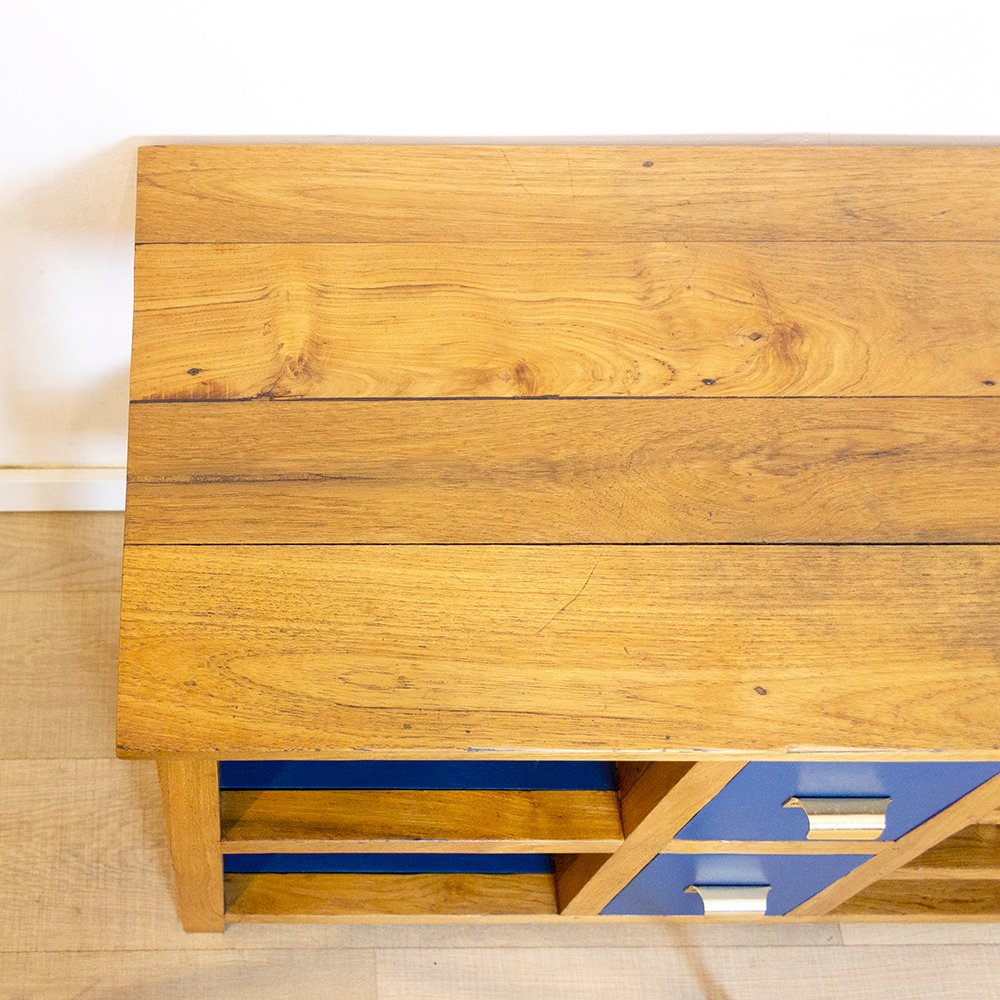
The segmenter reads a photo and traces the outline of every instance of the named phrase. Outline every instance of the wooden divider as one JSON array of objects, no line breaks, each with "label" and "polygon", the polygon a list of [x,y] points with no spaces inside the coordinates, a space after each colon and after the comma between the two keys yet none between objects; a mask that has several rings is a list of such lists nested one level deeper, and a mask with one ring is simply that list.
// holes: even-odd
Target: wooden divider
[{"label": "wooden divider", "polygon": [[614,897],[705,804],[745,766],[745,762],[655,762],[629,780],[621,800],[621,811],[625,840],[619,848],[608,856],[578,855],[558,862],[556,872],[556,887],[560,911],[564,915],[598,914]]},{"label": "wooden divider", "polygon": [[[981,785],[949,807],[916,828],[830,886],[791,911],[791,916],[802,917],[863,913],[876,918],[880,912],[876,900],[877,892],[873,895],[865,892],[871,887],[886,880],[892,881],[903,866],[921,856],[927,851],[992,812],[1000,801],[1000,776],[996,776]],[[886,913],[895,913],[900,904],[900,893],[893,889],[885,892],[885,898],[896,898]],[[930,903],[916,904],[929,911]],[[905,895],[917,892],[912,889],[900,891]],[[905,874],[899,881],[911,881]]]}]

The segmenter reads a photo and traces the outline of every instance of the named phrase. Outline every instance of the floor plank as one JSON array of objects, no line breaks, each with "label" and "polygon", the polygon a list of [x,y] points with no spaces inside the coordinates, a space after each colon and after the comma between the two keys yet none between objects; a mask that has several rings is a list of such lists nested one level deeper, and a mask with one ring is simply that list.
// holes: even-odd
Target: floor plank
[{"label": "floor plank", "polygon": [[969,944],[1000,945],[1000,923],[881,923],[851,922],[840,925],[839,929],[843,943],[854,946],[963,945]]},{"label": "floor plank", "polygon": [[3,512],[0,516],[0,592],[119,590],[121,582],[123,512]]},{"label": "floor plank", "polygon": [[362,950],[303,951],[282,949],[249,953],[134,950],[72,953],[0,954],[0,1000],[65,1000],[70,997],[108,1000],[231,1000],[235,997],[252,997],[256,1000],[294,1000],[334,996],[339,1000],[376,1000],[373,952]]},{"label": "floor plank", "polygon": [[[421,952],[381,951],[376,957],[379,1000],[507,1000],[511,997],[544,997],[548,1000],[580,1000],[597,996],[628,1000],[772,1000],[779,982],[781,995],[816,1000],[834,997],[869,1000],[918,995],[943,1000],[996,1000],[1000,995],[1000,951],[984,946],[895,949],[883,947],[762,949],[749,953],[739,949],[685,948],[684,929],[677,929],[669,947],[641,953],[631,949],[494,950]],[[920,983],[920,994],[913,994],[906,984]]]},{"label": "floor plank", "polygon": [[118,591],[58,589],[42,591],[0,591],[0,705],[4,706],[0,731],[0,759],[63,758],[110,758],[114,756],[115,694],[119,597]]}]

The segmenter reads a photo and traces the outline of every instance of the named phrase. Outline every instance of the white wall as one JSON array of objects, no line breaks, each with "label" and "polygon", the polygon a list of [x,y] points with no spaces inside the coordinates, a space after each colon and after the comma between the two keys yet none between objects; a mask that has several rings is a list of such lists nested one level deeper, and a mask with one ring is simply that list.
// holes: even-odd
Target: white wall
[{"label": "white wall", "polygon": [[[831,137],[1000,137],[1000,8],[983,0],[921,6],[919,1],[814,3],[520,2],[276,2],[0,0],[0,466],[5,467],[118,467],[124,465],[135,153],[140,142],[229,138],[580,137],[615,136],[671,141],[681,137],[741,137],[770,141],[826,141]],[[76,486],[51,488],[63,473],[33,474],[0,470],[0,505],[46,506],[119,504],[116,472],[72,473]]]}]

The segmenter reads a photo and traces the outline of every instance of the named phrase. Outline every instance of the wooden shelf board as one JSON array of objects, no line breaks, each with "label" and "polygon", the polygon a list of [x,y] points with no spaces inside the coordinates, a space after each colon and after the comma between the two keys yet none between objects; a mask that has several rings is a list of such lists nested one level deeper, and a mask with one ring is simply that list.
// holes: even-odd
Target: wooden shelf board
[{"label": "wooden shelf board", "polygon": [[909,863],[893,872],[888,877],[898,880],[938,879],[945,880],[1000,880],[1000,828],[988,823],[978,823],[969,826],[932,847]]},{"label": "wooden shelf board", "polygon": [[886,841],[739,841],[717,840],[672,840],[658,849],[660,853],[687,854],[751,854],[832,855],[854,854],[875,855],[888,848],[892,842]]},{"label": "wooden shelf board", "polygon": [[1000,918],[1000,881],[963,879],[958,880],[887,878],[871,885],[832,911],[829,916],[836,919],[844,918],[893,919],[910,917],[925,920],[938,920],[952,918],[990,921]]},{"label": "wooden shelf board", "polygon": [[604,853],[612,851],[624,841],[616,791],[550,790],[540,791],[482,790],[339,789],[335,790],[294,790],[222,791],[222,853],[444,852],[449,853]]},{"label": "wooden shelf board", "polygon": [[231,922],[307,920],[341,916],[366,916],[447,915],[463,917],[485,915],[543,915],[556,913],[554,878],[549,874],[517,874],[505,875],[460,873],[404,874],[315,873],[269,874],[229,874],[225,879],[227,920]]}]

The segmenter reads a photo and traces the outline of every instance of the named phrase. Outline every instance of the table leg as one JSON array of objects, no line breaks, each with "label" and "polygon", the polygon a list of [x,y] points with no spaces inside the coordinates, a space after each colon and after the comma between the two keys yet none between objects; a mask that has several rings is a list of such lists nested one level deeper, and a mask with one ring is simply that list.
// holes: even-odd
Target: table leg
[{"label": "table leg", "polygon": [[160,759],[157,765],[175,880],[178,909],[185,931],[222,931],[224,927],[224,899],[219,805],[218,766],[215,760],[193,759]]}]

